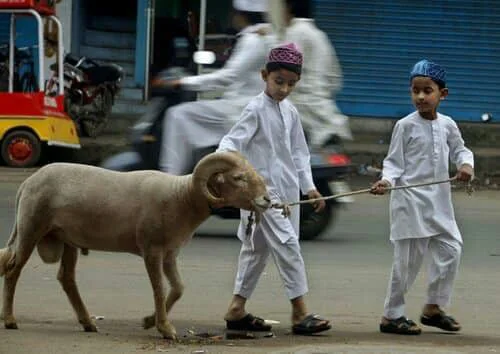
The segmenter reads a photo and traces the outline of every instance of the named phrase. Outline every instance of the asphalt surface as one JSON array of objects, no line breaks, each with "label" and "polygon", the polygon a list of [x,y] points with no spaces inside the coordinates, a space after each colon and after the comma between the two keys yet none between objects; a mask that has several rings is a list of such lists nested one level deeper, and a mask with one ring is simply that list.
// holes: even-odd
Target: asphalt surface
[{"label": "asphalt surface", "polygon": [[[210,218],[201,228],[193,240],[184,248],[179,257],[181,274],[185,284],[185,294],[173,309],[169,319],[177,328],[181,340],[176,343],[163,340],[155,329],[146,331],[141,328],[141,319],[152,311],[153,303],[151,287],[141,259],[127,254],[92,252],[86,257],[80,256],[77,268],[77,281],[83,298],[91,314],[98,318],[99,333],[84,333],[76,320],[73,312],[56,278],[58,265],[44,265],[35,251],[22,273],[16,293],[15,309],[19,330],[0,330],[0,353],[97,353],[162,352],[181,353],[383,353],[489,353],[500,352],[500,318],[498,314],[500,286],[500,191],[478,190],[470,197],[460,189],[454,195],[457,216],[465,241],[461,269],[455,285],[453,304],[449,310],[464,326],[459,334],[449,334],[425,326],[423,335],[411,337],[380,334],[378,328],[392,257],[392,249],[388,239],[388,198],[368,195],[357,196],[354,203],[339,211],[336,222],[320,239],[302,244],[311,289],[307,302],[310,310],[332,320],[333,328],[324,334],[312,337],[292,336],[290,332],[290,308],[274,265],[270,262],[248,307],[254,314],[280,322],[274,326],[274,337],[251,339],[227,339],[224,335],[223,316],[230,298],[240,243],[234,235],[237,222]],[[0,178],[0,246],[7,241],[14,216],[14,201],[16,189],[28,172]],[[424,267],[407,298],[407,316],[417,321],[425,296],[425,271]]]}]

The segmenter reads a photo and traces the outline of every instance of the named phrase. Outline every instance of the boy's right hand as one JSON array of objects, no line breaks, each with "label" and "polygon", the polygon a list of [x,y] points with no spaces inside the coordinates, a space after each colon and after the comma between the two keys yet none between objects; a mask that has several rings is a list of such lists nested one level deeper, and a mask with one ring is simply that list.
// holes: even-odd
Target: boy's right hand
[{"label": "boy's right hand", "polygon": [[386,189],[392,186],[391,185],[387,180],[379,180],[372,185],[370,192],[372,194],[378,195],[382,195],[386,193],[387,190]]}]

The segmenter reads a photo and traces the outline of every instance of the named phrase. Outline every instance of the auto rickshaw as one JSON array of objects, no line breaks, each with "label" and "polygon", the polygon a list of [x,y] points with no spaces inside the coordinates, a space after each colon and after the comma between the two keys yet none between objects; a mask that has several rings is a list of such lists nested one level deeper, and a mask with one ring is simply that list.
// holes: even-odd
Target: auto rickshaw
[{"label": "auto rickshaw", "polygon": [[[73,121],[65,111],[64,102],[64,85],[59,85],[58,92],[50,96],[45,93],[44,66],[46,49],[44,39],[44,22],[49,20],[57,27],[57,49],[56,53],[57,73],[60,82],[64,82],[63,73],[63,54],[62,26],[55,14],[54,2],[47,0],[5,0],[0,3],[0,14],[10,14],[10,33],[7,53],[4,62],[0,64],[0,70],[4,70],[5,75],[0,75],[0,79],[4,79],[0,94],[0,138],[1,158],[6,165],[14,167],[30,167],[38,164],[41,160],[43,153],[51,146],[76,149],[81,147],[77,129]],[[18,56],[19,50],[16,46],[16,17],[31,16],[35,18],[37,23],[37,43],[38,50],[31,52],[39,54],[36,59],[32,54],[31,63],[32,72],[22,72],[19,66],[19,60],[23,60],[23,56]]]}]

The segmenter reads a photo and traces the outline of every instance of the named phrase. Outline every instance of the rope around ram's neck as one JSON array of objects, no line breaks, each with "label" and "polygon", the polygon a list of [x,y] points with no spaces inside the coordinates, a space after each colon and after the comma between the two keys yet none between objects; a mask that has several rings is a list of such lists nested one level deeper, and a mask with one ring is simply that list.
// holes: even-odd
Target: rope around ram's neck
[{"label": "rope around ram's neck", "polygon": [[[317,202],[315,201],[334,199],[344,197],[371,192],[373,188],[361,189],[363,190],[354,191],[327,196],[295,202],[289,203],[276,203],[271,205],[271,208],[279,209],[283,209],[282,213],[284,217],[288,217],[291,215],[291,211],[290,207],[295,205],[306,204],[311,204]],[[449,183],[456,180],[456,177],[457,176],[443,180],[435,181],[413,184],[403,186],[385,187],[387,191],[403,189],[407,189],[424,186],[441,184],[445,183]],[[251,232],[254,220],[253,216],[254,212],[251,212],[248,218],[248,224],[247,222],[246,233],[248,237]],[[472,186],[470,180],[466,186],[466,190],[470,196],[472,194],[473,190]]]}]

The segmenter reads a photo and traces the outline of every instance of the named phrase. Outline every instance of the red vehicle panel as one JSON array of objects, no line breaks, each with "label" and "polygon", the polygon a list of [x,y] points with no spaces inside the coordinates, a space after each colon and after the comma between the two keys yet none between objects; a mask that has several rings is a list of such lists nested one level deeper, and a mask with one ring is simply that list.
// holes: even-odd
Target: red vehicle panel
[{"label": "red vehicle panel", "polygon": [[43,15],[55,15],[55,0],[0,0],[0,9],[32,9],[37,11]]}]

